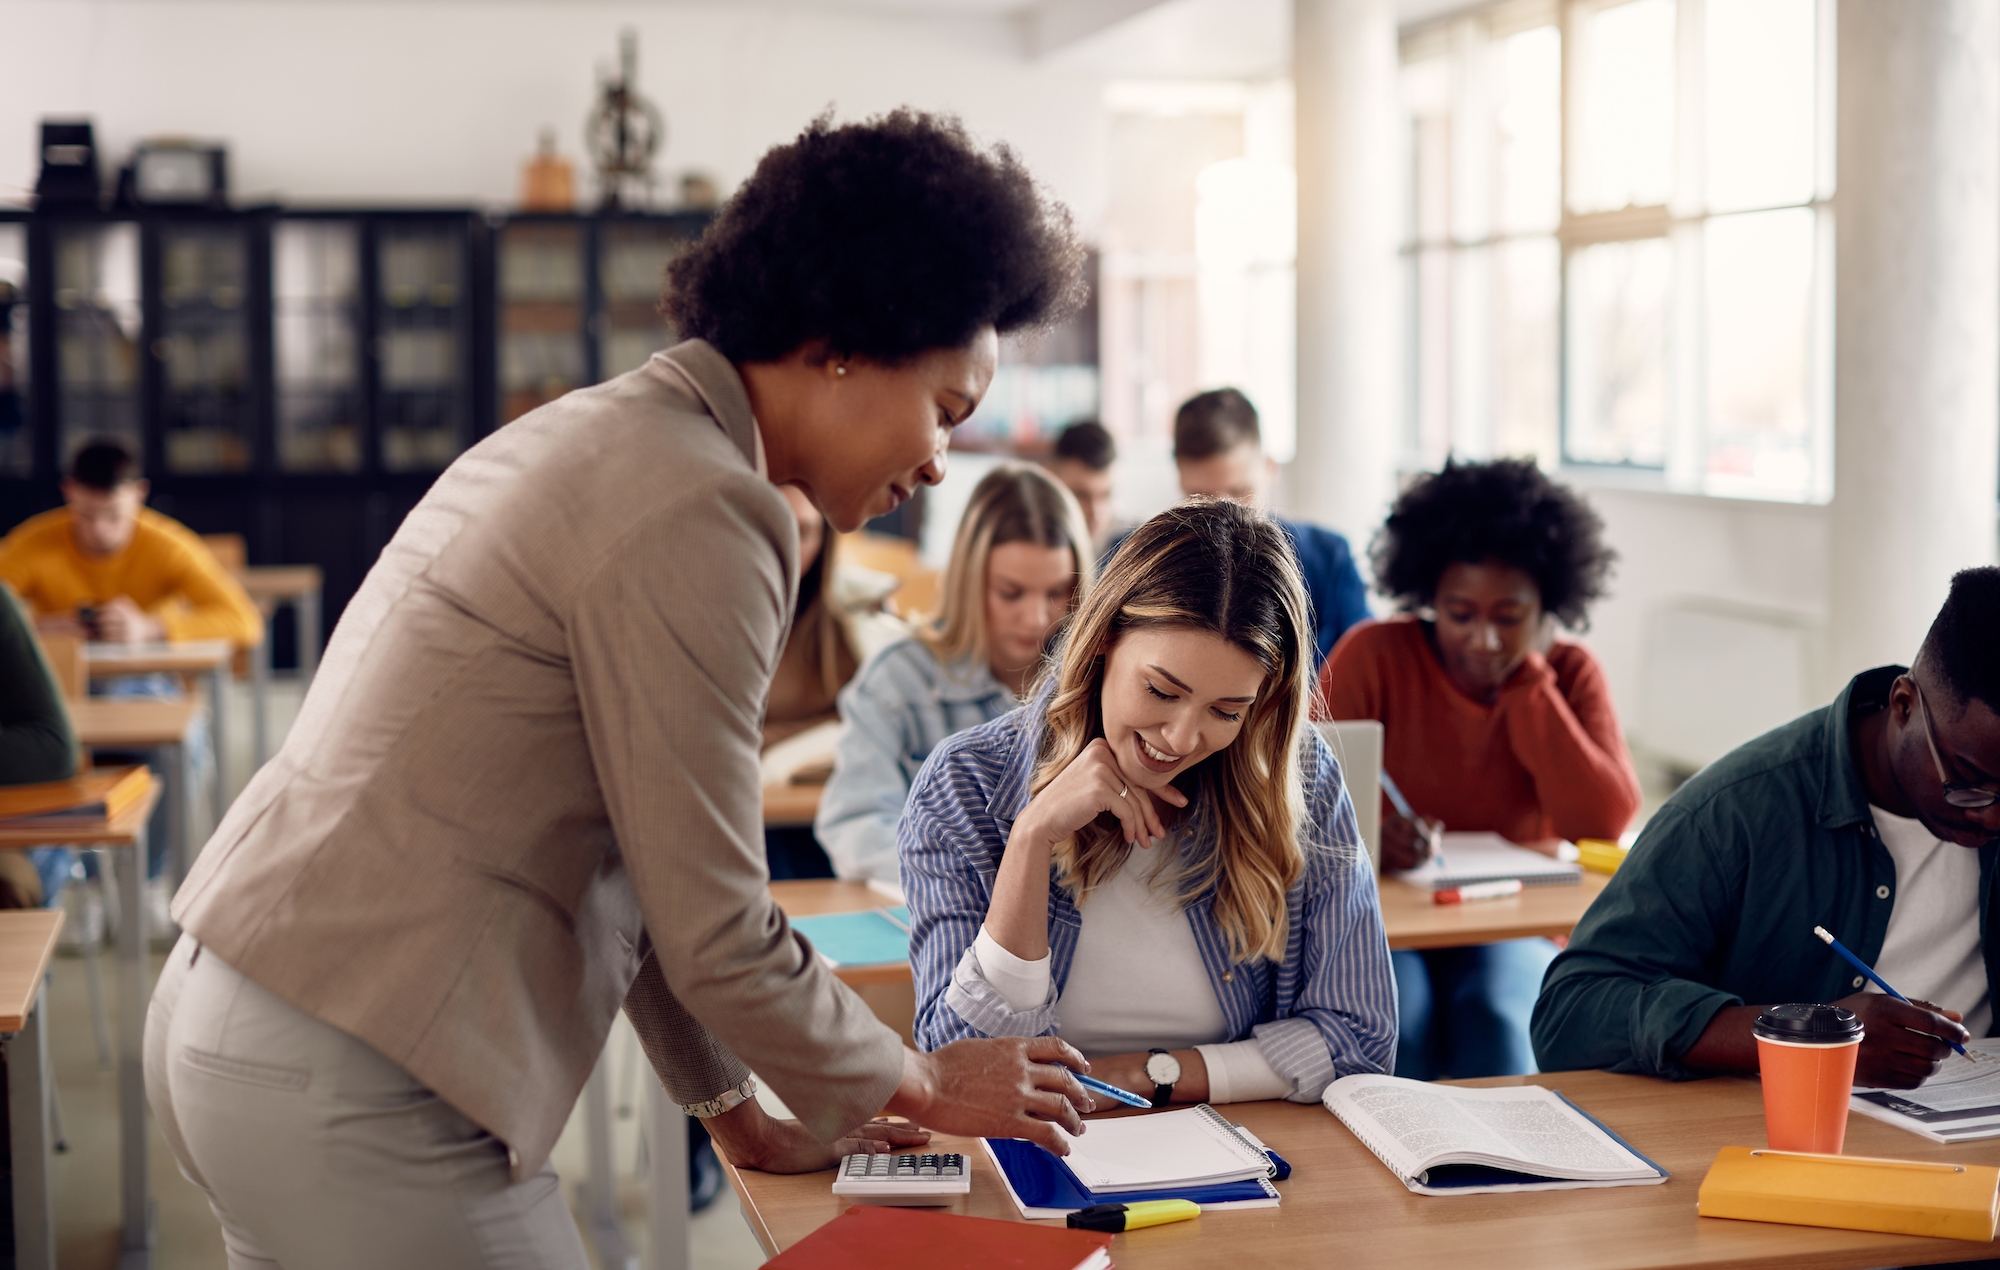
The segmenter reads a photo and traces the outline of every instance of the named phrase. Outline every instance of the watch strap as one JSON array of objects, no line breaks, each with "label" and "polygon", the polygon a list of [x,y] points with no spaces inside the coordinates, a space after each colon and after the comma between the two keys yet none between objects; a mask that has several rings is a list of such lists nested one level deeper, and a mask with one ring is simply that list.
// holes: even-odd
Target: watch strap
[{"label": "watch strap", "polygon": [[[1155,1108],[1170,1106],[1174,1085],[1155,1083],[1153,1088],[1152,1103]],[[1167,1049],[1154,1047],[1148,1050],[1149,1055],[1157,1054],[1166,1055],[1170,1053]]]},{"label": "watch strap", "polygon": [[722,1114],[754,1098],[757,1088],[754,1077],[746,1077],[739,1086],[711,1099],[691,1104],[682,1104],[682,1109],[686,1115],[699,1119],[708,1119]]}]

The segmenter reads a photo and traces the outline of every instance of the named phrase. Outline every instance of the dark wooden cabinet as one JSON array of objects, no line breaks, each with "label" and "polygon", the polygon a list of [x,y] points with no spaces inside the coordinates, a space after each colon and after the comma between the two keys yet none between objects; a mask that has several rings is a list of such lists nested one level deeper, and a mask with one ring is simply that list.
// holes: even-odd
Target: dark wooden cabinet
[{"label": "dark wooden cabinet", "polygon": [[[563,393],[634,368],[671,339],[656,309],[666,263],[705,229],[710,213],[492,216],[465,209],[265,208],[224,211],[0,213],[0,529],[59,502],[59,472],[68,455],[90,436],[116,436],[144,456],[155,506],[200,532],[242,534],[252,564],[316,563],[326,572],[326,619],[330,626],[402,519],[454,457],[494,428]],[[290,632],[281,613],[277,652],[288,661]]]}]

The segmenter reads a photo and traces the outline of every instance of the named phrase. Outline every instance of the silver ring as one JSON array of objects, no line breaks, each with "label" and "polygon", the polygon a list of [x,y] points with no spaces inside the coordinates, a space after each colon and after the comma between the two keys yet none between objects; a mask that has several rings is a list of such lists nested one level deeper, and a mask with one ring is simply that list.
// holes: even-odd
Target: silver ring
[{"label": "silver ring", "polygon": [[1122,799],[1127,797],[1129,785],[1122,786],[1118,796]]}]

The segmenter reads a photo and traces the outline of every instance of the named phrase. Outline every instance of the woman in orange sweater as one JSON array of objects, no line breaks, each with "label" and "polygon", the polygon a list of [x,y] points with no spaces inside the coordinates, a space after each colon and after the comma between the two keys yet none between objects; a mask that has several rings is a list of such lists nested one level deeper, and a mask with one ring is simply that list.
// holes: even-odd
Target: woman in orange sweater
[{"label": "woman in orange sweater", "polygon": [[[1620,836],[1639,808],[1640,792],[1601,667],[1587,649],[1554,633],[1586,627],[1588,605],[1602,595],[1615,554],[1601,542],[1602,521],[1578,495],[1548,479],[1530,460],[1446,465],[1400,497],[1371,551],[1379,589],[1398,600],[1405,613],[1350,629],[1331,654],[1320,679],[1320,718],[1381,720],[1385,727],[1384,766],[1417,814],[1456,830],[1495,832],[1516,841]],[[1543,973],[1557,949],[1545,939],[1393,955],[1400,998],[1397,1074],[1419,1079],[1516,1074],[1535,1070],[1527,1027]],[[1423,833],[1384,802],[1381,847],[1387,869],[1415,868],[1429,853]]]}]

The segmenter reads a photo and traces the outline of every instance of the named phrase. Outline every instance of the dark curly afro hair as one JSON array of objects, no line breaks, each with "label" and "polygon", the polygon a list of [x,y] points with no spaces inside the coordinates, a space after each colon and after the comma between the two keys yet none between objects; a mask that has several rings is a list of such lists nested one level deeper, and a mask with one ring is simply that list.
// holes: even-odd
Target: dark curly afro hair
[{"label": "dark curly afro hair", "polygon": [[771,149],[700,240],[669,266],[661,311],[682,337],[705,339],[732,361],[773,361],[818,340],[835,356],[860,356],[894,365],[933,349],[962,347],[986,326],[1007,334],[1046,326],[1068,314],[1084,298],[1083,253],[1065,208],[1046,196],[1009,148],[979,148],[956,118],[904,109],[862,123],[834,126],[829,112],[813,122],[795,141]]},{"label": "dark curly afro hair", "polygon": [[1497,560],[1527,572],[1539,589],[1543,609],[1572,631],[1586,629],[1588,605],[1602,596],[1617,554],[1602,542],[1603,521],[1579,495],[1548,478],[1532,460],[1500,460],[1481,463],[1447,462],[1442,471],[1420,478],[1403,493],[1370,547],[1379,590],[1410,610],[1431,604],[1444,571],[1452,564]]}]

